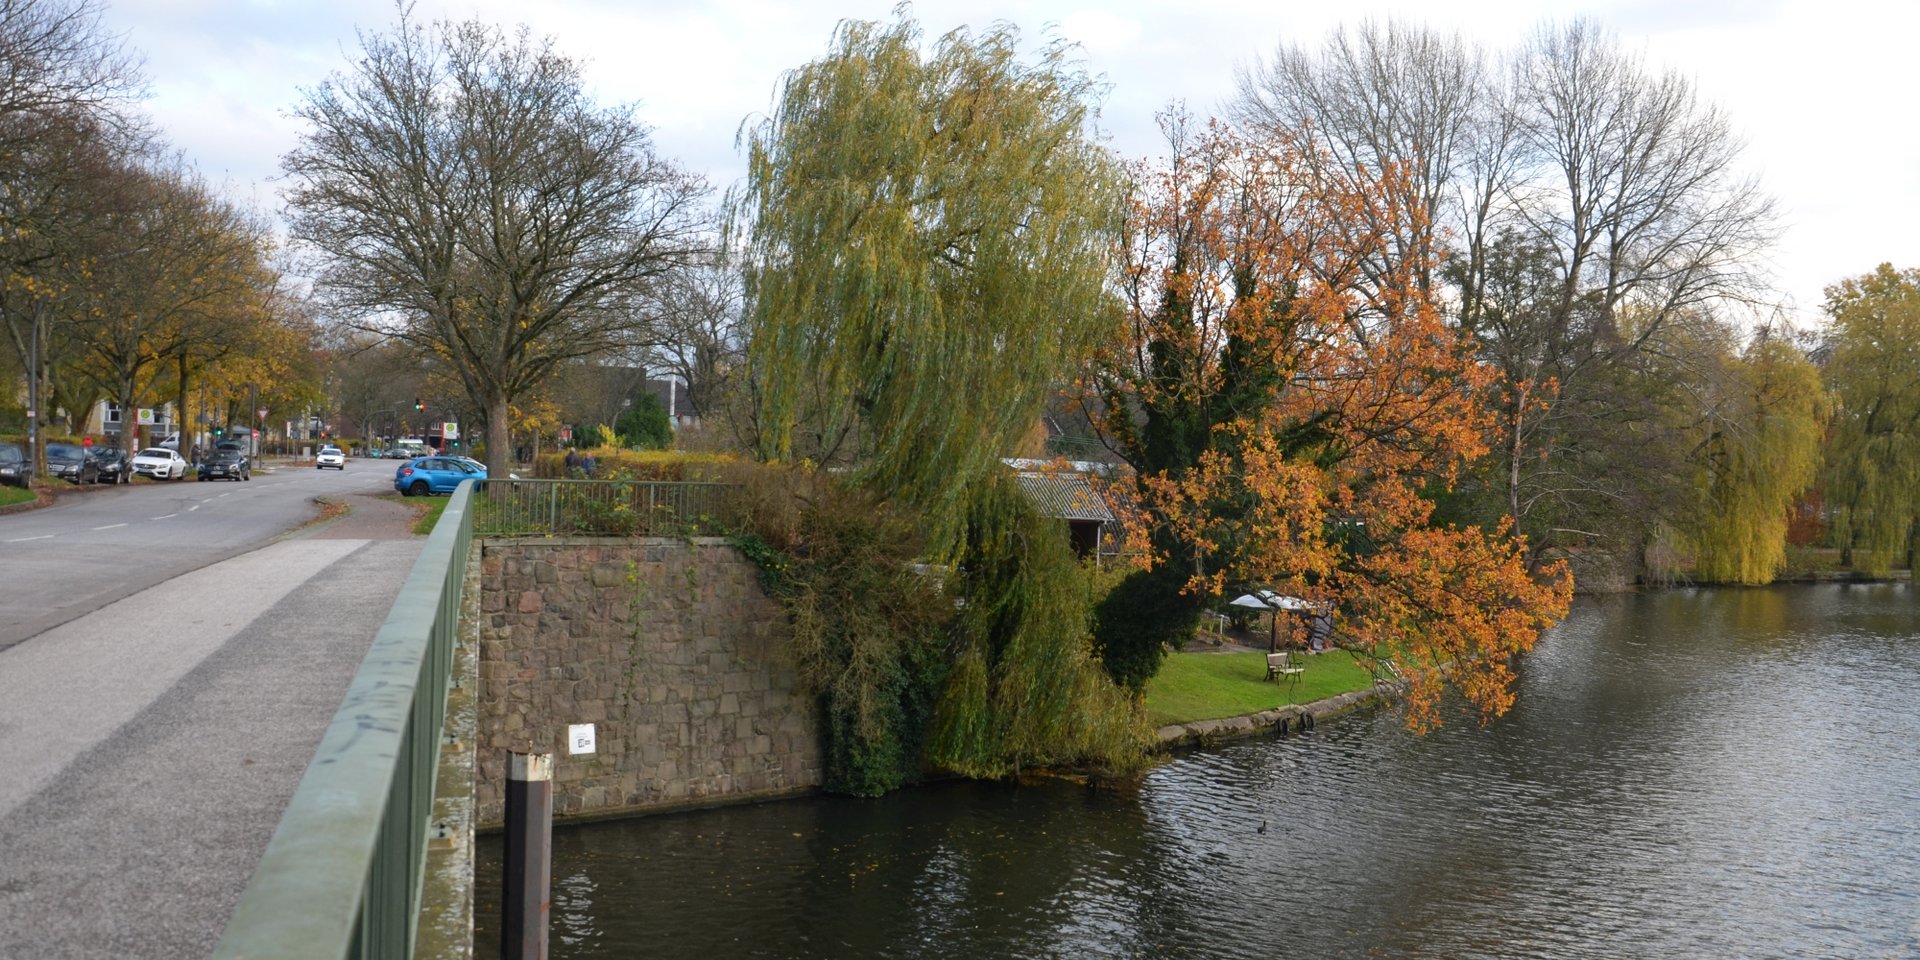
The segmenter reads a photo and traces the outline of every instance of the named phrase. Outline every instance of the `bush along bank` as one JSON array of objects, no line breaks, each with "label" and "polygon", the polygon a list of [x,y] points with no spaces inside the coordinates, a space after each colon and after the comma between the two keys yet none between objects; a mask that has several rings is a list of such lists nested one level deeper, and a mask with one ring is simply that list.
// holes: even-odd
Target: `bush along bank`
[{"label": "bush along bank", "polygon": [[693,464],[638,460],[619,464],[618,474],[638,480],[680,478],[735,482],[743,491],[729,540],[760,567],[763,587],[786,609],[802,685],[820,704],[825,740],[825,788],[834,792],[873,797],[933,774],[1000,778],[1033,767],[1074,767],[1106,776],[1144,770],[1155,741],[1140,700],[1107,676],[1093,652],[1090,623],[1100,576],[1077,561],[1062,523],[1038,516],[1010,477],[988,479],[969,492],[958,549],[941,564],[927,565],[926,521],[909,511],[814,468],[707,459]]}]

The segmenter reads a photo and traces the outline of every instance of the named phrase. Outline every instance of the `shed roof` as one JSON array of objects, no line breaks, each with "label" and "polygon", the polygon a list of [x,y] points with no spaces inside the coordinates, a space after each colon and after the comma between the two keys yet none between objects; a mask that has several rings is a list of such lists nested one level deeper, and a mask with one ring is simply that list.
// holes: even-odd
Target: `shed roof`
[{"label": "shed roof", "polygon": [[1099,494],[1083,476],[1022,472],[1016,475],[1022,488],[1043,515],[1062,519],[1111,522],[1116,519]]}]

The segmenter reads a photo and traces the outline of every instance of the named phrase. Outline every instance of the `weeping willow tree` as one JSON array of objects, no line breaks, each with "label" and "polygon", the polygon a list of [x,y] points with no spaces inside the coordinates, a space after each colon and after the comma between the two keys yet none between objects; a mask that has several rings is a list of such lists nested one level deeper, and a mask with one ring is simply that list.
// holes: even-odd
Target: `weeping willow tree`
[{"label": "weeping willow tree", "polygon": [[1001,475],[983,485],[970,510],[956,574],[959,591],[970,600],[961,610],[951,671],[936,709],[927,755],[933,765],[971,776],[998,776],[1031,766],[1090,764],[1121,773],[1142,763],[1148,731],[1131,697],[1110,680],[1095,654],[1089,616],[1092,598],[1059,522],[1041,519],[1012,480]]},{"label": "weeping willow tree", "polygon": [[829,55],[786,75],[773,114],[746,133],[750,173],[732,211],[735,229],[748,233],[749,351],[758,442],[763,458],[850,465],[857,480],[916,506],[929,519],[935,553],[946,555],[957,546],[967,493],[1032,425],[1050,388],[1087,353],[1116,314],[1104,295],[1108,261],[1121,217],[1122,171],[1092,136],[1094,82],[1069,59],[1070,47],[1055,43],[1030,64],[1018,56],[1016,31],[1006,25],[977,36],[961,30],[942,36],[923,57],[918,26],[905,18],[892,26],[852,20],[839,27]]},{"label": "weeping willow tree", "polygon": [[1870,575],[1884,575],[1899,558],[1911,566],[1916,523],[1920,518],[1920,269],[1897,270],[1884,263],[1872,273],[1830,286],[1826,308],[1831,317],[1826,372],[1835,402],[1828,443],[1825,494],[1832,511],[1831,530],[1843,553],[1843,561]]},{"label": "weeping willow tree", "polygon": [[1769,336],[1753,343],[1727,366],[1728,393],[1702,446],[1700,496],[1692,539],[1697,551],[1695,573],[1709,582],[1760,584],[1771,582],[1783,568],[1790,502],[1814,481],[1819,463],[1827,408],[1825,391],[1816,369],[1791,343]]},{"label": "weeping willow tree", "polygon": [[[1024,61],[1013,28],[941,36],[924,54],[917,24],[904,18],[891,26],[852,20],[839,27],[827,56],[786,75],[770,117],[745,132],[749,175],[730,205],[730,228],[745,239],[750,423],[763,460],[813,462],[920,518],[925,558],[955,565],[946,589],[967,611],[951,629],[952,681],[925,667],[922,641],[859,628],[860,606],[878,602],[799,593],[787,599],[802,646],[818,653],[809,672],[829,711],[828,779],[855,792],[877,793],[900,781],[906,757],[980,775],[1079,757],[1119,766],[1138,756],[1138,705],[1104,680],[1087,647],[1088,600],[1067,586],[1079,571],[1063,540],[1028,513],[1013,524],[1000,461],[1033,426],[1050,391],[1082,363],[1119,315],[1105,289],[1122,214],[1123,171],[1093,137],[1095,84],[1057,43]],[[939,720],[913,723],[940,694]],[[939,731],[925,758],[917,750],[930,725]]]}]

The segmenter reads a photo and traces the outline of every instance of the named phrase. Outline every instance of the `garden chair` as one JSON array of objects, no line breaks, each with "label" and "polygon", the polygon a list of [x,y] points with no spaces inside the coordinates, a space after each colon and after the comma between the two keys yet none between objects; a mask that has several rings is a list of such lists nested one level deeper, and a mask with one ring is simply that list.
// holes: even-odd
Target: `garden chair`
[{"label": "garden chair", "polygon": [[1267,680],[1276,680],[1283,677],[1289,682],[1297,685],[1304,672],[1304,666],[1295,660],[1291,653],[1282,651],[1267,654]]}]

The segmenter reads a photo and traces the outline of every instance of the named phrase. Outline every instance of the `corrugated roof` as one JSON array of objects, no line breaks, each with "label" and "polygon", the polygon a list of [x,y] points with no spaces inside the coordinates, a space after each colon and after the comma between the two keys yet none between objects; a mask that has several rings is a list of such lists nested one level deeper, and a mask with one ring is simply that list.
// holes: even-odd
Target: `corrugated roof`
[{"label": "corrugated roof", "polygon": [[1016,475],[1024,491],[1043,515],[1063,519],[1111,522],[1116,519],[1101,497],[1084,478],[1076,476],[1022,472]]}]

